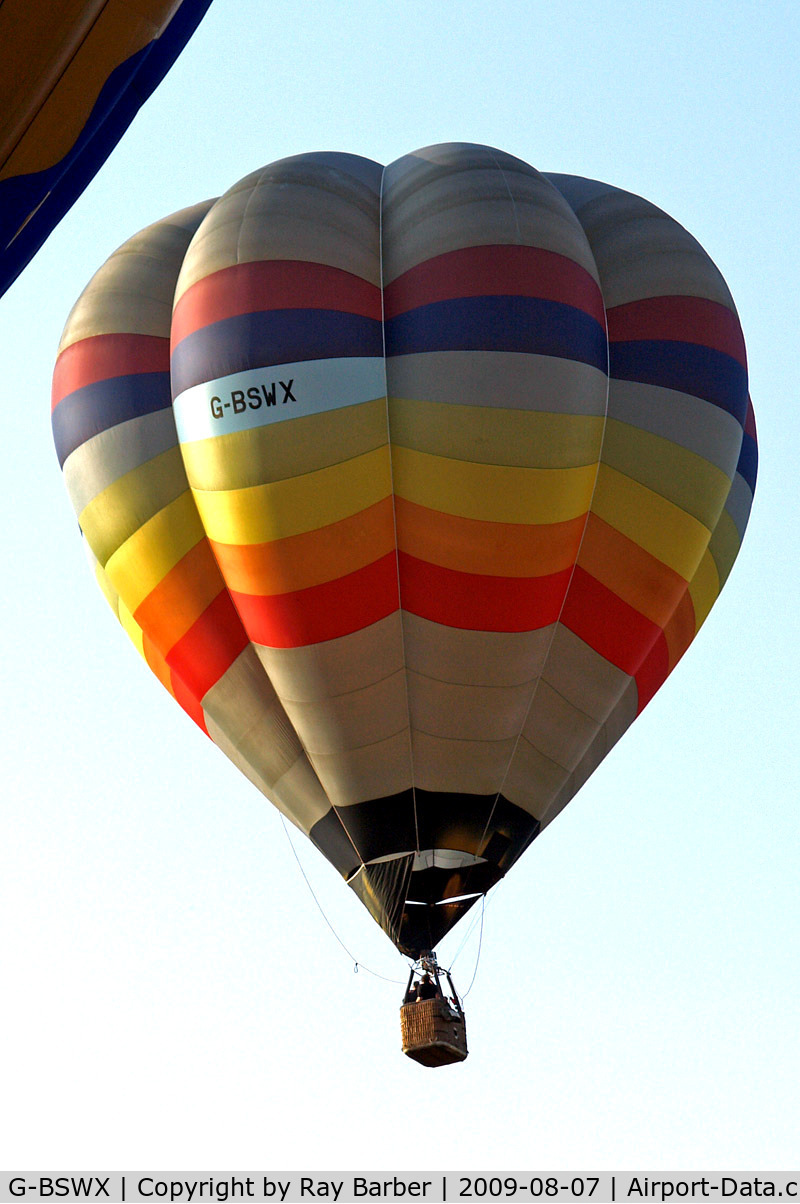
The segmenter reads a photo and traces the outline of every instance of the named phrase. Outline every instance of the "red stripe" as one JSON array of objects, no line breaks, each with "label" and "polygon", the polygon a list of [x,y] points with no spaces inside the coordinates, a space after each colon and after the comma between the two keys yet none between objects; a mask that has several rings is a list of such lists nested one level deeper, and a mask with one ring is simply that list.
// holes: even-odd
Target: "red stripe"
[{"label": "red stripe", "polygon": [[575,262],[555,252],[521,245],[492,245],[472,247],[446,253],[419,264],[393,281],[384,291],[384,311],[387,319],[425,304],[461,297],[499,295],[505,296],[520,295],[561,302],[585,311],[605,326],[605,312],[600,289],[589,273]]},{"label": "red stripe", "polygon": [[161,653],[144,630],[143,635],[143,652],[146,662],[153,673],[184,710],[203,731],[208,734],[201,705],[188,689],[178,675],[170,669]]},{"label": "red stripe", "polygon": [[205,716],[201,704],[177,673],[171,673],[171,686],[175,699],[187,714],[201,729],[207,736],[209,735],[205,721]]},{"label": "red stripe", "polygon": [[93,336],[70,345],[59,356],[54,369],[51,393],[51,409],[66,396],[78,389],[97,382],[121,376],[169,371],[170,342],[168,338],[124,333],[116,333]]},{"label": "red stripe", "polygon": [[255,643],[271,647],[301,647],[340,637],[366,628],[398,609],[396,554],[391,552],[366,567],[330,582],[280,595],[260,596],[232,592],[232,597],[250,639]]},{"label": "red stripe", "polygon": [[357,314],[381,320],[381,298],[378,286],[341,269],[322,264],[299,261],[271,260],[234,265],[218,271],[198,281],[183,294],[175,308],[172,321],[172,349],[187,335],[223,319],[271,309],[318,308]]},{"label": "red stripe", "polygon": [[745,421],[744,430],[746,434],[755,440],[757,439],[757,433],[754,409],[752,404],[752,400],[748,397],[748,406]]},{"label": "red stripe", "polygon": [[702,298],[686,296],[661,296],[632,302],[608,309],[608,342],[620,342],[642,340],[665,340],[685,342],[702,345],[730,355],[746,367],[746,354],[743,334],[736,314],[720,303]]},{"label": "red stripe", "polygon": [[217,682],[247,645],[247,637],[228,593],[223,590],[167,654],[166,661],[197,699],[201,700],[212,686]]},{"label": "red stripe", "polygon": [[636,610],[577,565],[562,615],[563,624],[609,661],[631,676],[636,675],[643,661],[661,633],[659,626]]},{"label": "red stripe", "polygon": [[672,671],[685,653],[695,637],[697,630],[696,617],[690,592],[687,588],[682,596],[665,626],[664,631],[669,657],[669,671]]},{"label": "red stripe", "polygon": [[637,716],[642,711],[665,681],[670,672],[669,656],[667,644],[663,632],[659,632],[654,644],[635,675],[638,695]]},{"label": "red stripe", "polygon": [[571,567],[550,575],[526,578],[494,576],[466,573],[441,567],[400,552],[399,556],[402,606],[405,611],[450,627],[486,631],[532,631],[543,627],[557,620],[570,577]]}]

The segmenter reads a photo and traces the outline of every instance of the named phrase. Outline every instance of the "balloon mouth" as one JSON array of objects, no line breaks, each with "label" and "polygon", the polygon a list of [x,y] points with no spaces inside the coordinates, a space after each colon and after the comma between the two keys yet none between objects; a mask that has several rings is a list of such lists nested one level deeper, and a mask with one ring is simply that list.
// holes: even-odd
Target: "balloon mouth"
[{"label": "balloon mouth", "polygon": [[[459,849],[431,848],[417,851],[412,849],[375,858],[361,865],[348,879],[348,883],[401,952],[417,959],[422,952],[434,949],[439,940],[493,883],[499,875],[485,858]],[[490,882],[472,881],[472,872],[477,866],[479,877],[489,872]]]},{"label": "balloon mouth", "polygon": [[405,901],[405,906],[420,907],[440,907],[458,903],[462,903],[467,901],[471,903],[481,897],[481,892],[471,892],[469,893],[461,894],[437,900],[432,903],[424,900],[415,900],[408,897]]},{"label": "balloon mouth", "polygon": [[[418,851],[410,850],[393,853],[371,859],[364,864],[369,865],[376,865],[407,858],[412,858],[411,867],[413,873],[434,868],[448,870],[460,869],[486,863],[486,858],[460,850],[441,848],[432,848]],[[360,872],[361,867],[354,872]]]}]

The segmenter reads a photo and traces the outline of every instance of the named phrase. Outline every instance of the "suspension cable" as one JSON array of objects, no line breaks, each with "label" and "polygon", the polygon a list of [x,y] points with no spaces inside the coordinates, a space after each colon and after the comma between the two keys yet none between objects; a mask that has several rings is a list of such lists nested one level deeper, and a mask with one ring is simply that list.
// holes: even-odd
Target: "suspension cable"
[{"label": "suspension cable", "polygon": [[[471,990],[474,984],[476,979],[481,956],[484,925],[484,920],[486,901],[486,896],[484,895],[481,900],[480,929],[478,948],[472,977],[466,991],[461,995],[461,999],[464,1000]],[[472,934],[477,922],[477,917],[463,939],[450,965],[450,972],[455,961],[461,952],[468,939]]]},{"label": "suspension cable", "polygon": [[279,813],[285,834],[297,864],[315,903],[328,927],[344,951],[353,963],[355,973],[362,969],[375,977],[394,984],[403,985],[404,980],[397,980],[378,973],[355,958],[337,932],[324,910],[314,890],[301,862],[294,844],[292,840],[283,814]]}]

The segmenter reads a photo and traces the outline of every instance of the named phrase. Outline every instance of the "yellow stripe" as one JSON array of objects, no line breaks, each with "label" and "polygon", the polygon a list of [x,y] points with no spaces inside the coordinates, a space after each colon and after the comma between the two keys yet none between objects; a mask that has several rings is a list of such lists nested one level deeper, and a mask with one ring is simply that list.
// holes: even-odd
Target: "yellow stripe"
[{"label": "yellow stripe", "polygon": [[723,471],[701,456],[668,439],[609,418],[603,446],[603,462],[668,499],[711,529],[717,521],[730,491],[731,480]]},{"label": "yellow stripe", "polygon": [[137,531],[115,552],[106,565],[106,574],[131,612],[135,612],[139,605],[183,556],[202,539],[204,534],[191,493],[187,490],[177,499],[154,516]]},{"label": "yellow stripe", "polygon": [[698,632],[713,606],[720,592],[720,584],[716,566],[710,552],[706,551],[694,576],[689,584],[689,590],[694,608],[696,621],[696,629]]},{"label": "yellow stripe", "polygon": [[261,427],[181,444],[188,481],[193,489],[207,491],[230,491],[283,480],[313,472],[362,455],[386,444],[388,438],[385,399],[380,399],[341,409],[310,415]]},{"label": "yellow stripe", "polygon": [[186,490],[187,485],[179,447],[173,446],[157,456],[123,475],[92,499],[79,515],[80,526],[94,554],[101,564],[105,564],[117,549],[156,513],[160,511]]},{"label": "yellow stripe", "polygon": [[713,532],[709,545],[709,549],[714,559],[720,580],[720,590],[727,579],[740,550],[741,544],[741,538],[737,527],[728,511],[724,509]]},{"label": "yellow stripe", "polygon": [[[0,171],[0,179],[40,171],[60,161],[73,146],[80,135],[102,89],[114,71],[158,36],[174,13],[174,0],[137,0],[136,4],[106,3],[101,5],[98,17],[88,30],[82,22],[74,33],[70,25],[76,19],[62,21],[55,44],[46,56],[53,61],[39,62],[41,81],[31,106],[26,97],[19,95],[12,138],[14,149]],[[59,21],[58,7],[50,0],[26,0],[28,25],[46,23],[43,37],[47,37],[47,22]],[[27,82],[29,77],[13,56],[14,47],[10,41],[0,61],[5,70]]]},{"label": "yellow stripe", "polygon": [[395,493],[399,497],[434,510],[466,518],[503,523],[544,524],[567,521],[587,512],[598,467],[593,464],[574,468],[540,469],[478,464],[444,458],[393,446],[392,455]]},{"label": "yellow stripe", "polygon": [[691,580],[708,542],[710,533],[707,527],[665,498],[605,464],[601,464],[591,511],[681,575],[686,581]]},{"label": "yellow stripe", "polygon": [[131,640],[139,654],[144,658],[143,639],[143,632],[140,626],[136,622],[131,613],[121,600],[118,614],[119,620],[122,626]]},{"label": "yellow stripe", "polygon": [[108,578],[103,568],[98,561],[93,560],[92,567],[97,584],[103,593],[114,614],[118,617],[118,595]]},{"label": "yellow stripe", "polygon": [[319,529],[360,512],[391,494],[391,480],[388,448],[384,446],[354,459],[289,480],[225,492],[194,491],[195,501],[208,537],[214,542],[232,544],[251,544],[267,542]]},{"label": "yellow stripe", "polygon": [[392,397],[389,406],[392,445],[457,460],[513,466],[551,469],[582,466],[598,462],[605,420],[602,416],[560,414],[402,399]]}]

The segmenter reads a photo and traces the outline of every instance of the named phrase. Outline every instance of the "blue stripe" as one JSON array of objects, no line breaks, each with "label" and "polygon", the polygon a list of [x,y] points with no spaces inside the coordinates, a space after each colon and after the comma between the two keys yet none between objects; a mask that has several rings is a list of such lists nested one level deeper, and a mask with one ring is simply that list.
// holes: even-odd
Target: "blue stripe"
[{"label": "blue stripe", "polygon": [[173,397],[177,396],[193,386],[255,368],[327,358],[384,356],[380,320],[340,311],[317,309],[289,309],[253,313],[220,320],[186,336],[173,351],[171,367]]},{"label": "blue stripe", "polygon": [[750,488],[751,493],[755,493],[758,463],[758,450],[756,440],[746,433],[743,439],[736,471],[740,474]]},{"label": "blue stripe", "polygon": [[546,355],[591,364],[605,373],[607,369],[607,343],[604,328],[584,311],[560,302],[520,296],[479,296],[434,302],[393,317],[386,322],[386,355],[393,356],[435,351],[474,350],[520,352]]},{"label": "blue stripe", "polygon": [[168,372],[138,374],[118,377],[84,386],[63,398],[53,410],[52,425],[57,454],[62,467],[70,454],[87,441],[106,430],[134,418],[171,407]]},{"label": "blue stripe", "polygon": [[612,378],[635,381],[676,390],[708,401],[729,413],[744,425],[748,403],[747,370],[734,358],[720,351],[696,344],[665,340],[638,340],[609,343],[610,374]]},{"label": "blue stripe", "polygon": [[165,30],[134,55],[120,63],[108,77],[75,143],[60,162],[42,171],[0,181],[0,295],[10,286],[78,198],[112,151],[143,104],[160,83],[184,48],[210,5],[211,0],[184,0]]}]

